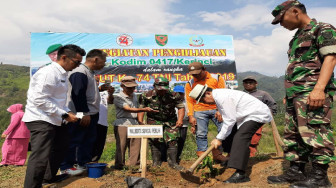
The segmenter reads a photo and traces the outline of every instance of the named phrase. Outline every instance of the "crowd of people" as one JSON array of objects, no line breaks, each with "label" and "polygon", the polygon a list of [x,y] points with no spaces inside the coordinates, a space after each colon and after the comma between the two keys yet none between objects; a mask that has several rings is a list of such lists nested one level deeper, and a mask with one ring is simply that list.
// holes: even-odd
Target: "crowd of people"
[{"label": "crowd of people", "polygon": [[[154,78],[154,88],[137,96],[134,91],[138,84],[133,76],[124,76],[120,81],[121,92],[114,95],[114,88],[108,83],[99,85],[99,78],[93,72],[104,67],[107,54],[95,48],[87,53],[80,47],[72,44],[63,46],[57,44],[50,47],[46,52],[54,62],[39,69],[31,78],[27,96],[27,103],[24,114],[22,104],[12,105],[7,109],[12,115],[10,124],[1,136],[5,141],[2,147],[2,159],[0,166],[13,165],[21,166],[25,164],[29,139],[31,147],[27,168],[24,187],[30,188],[61,181],[72,175],[82,174],[86,169],[86,164],[99,161],[104,149],[107,132],[108,103],[115,105],[117,119],[113,122],[116,147],[114,169],[121,169],[125,168],[126,152],[128,148],[129,165],[134,166],[139,165],[141,139],[127,137],[127,126],[149,124],[163,126],[163,138],[154,138],[149,140],[153,166],[160,167],[163,161],[167,161],[169,166],[178,171],[183,169],[180,162],[189,124],[191,133],[195,134],[197,147],[196,155],[200,156],[207,150],[209,121],[211,120],[217,128],[218,135],[210,142],[214,147],[212,155],[215,162],[236,170],[224,183],[238,183],[250,181],[246,171],[249,158],[256,155],[258,143],[262,135],[262,126],[271,121],[277,110],[277,104],[267,92],[257,89],[258,82],[255,77],[249,76],[243,79],[244,92],[225,88],[225,81],[220,75],[209,73],[201,62],[194,62],[188,65],[189,74],[193,77],[185,86],[177,85],[171,90],[168,79],[163,77]],[[285,145],[284,149],[285,159],[290,161],[290,166],[281,176],[268,176],[267,181],[271,184],[291,183],[291,187],[332,187],[327,174],[328,164],[336,160],[334,153],[334,142],[331,125],[331,109],[336,86],[333,74],[333,70],[336,64],[336,29],[331,25],[309,18],[304,5],[296,0],[287,0],[275,8],[272,12],[274,19],[271,24],[279,24],[289,30],[298,29],[289,46],[288,56],[289,60],[285,78],[286,95],[283,100],[286,107],[286,125],[284,133]],[[305,173],[305,164],[311,160],[312,168],[309,173]],[[85,63],[81,63],[84,55],[86,55]]]}]

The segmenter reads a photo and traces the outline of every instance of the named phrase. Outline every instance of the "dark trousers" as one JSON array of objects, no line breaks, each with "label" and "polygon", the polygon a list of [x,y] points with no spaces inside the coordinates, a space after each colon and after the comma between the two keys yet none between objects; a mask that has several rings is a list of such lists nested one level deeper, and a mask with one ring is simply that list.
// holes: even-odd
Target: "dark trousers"
[{"label": "dark trousers", "polygon": [[55,177],[60,167],[60,165],[63,161],[67,153],[67,149],[69,145],[69,136],[67,132],[67,124],[62,124],[62,126],[56,126],[56,134],[54,139],[54,143],[52,147],[50,156],[49,157],[49,161],[44,178],[46,180],[50,180]]},{"label": "dark trousers", "polygon": [[[178,148],[177,155],[177,161],[179,162],[181,160],[181,156],[184,146],[186,140],[188,127],[180,127],[179,132],[180,130],[180,136],[177,141]],[[168,148],[167,144],[163,143],[162,144],[159,148],[160,148],[161,156],[161,161],[167,162],[167,148]]]},{"label": "dark trousers", "polygon": [[93,146],[92,157],[92,161],[98,161],[100,159],[103,152],[106,140],[107,133],[108,127],[103,125],[97,124],[96,128],[97,132],[96,140]]},{"label": "dark trousers", "polygon": [[180,127],[180,137],[178,139],[178,147],[177,158],[179,162],[181,160],[181,156],[184,146],[186,140],[188,127]]},{"label": "dark trousers", "polygon": [[65,170],[71,168],[73,168],[74,164],[77,164],[83,167],[86,163],[91,162],[92,158],[92,148],[94,143],[96,139],[96,126],[98,121],[99,115],[100,114],[94,114],[96,115],[91,115],[91,119],[90,123],[88,127],[84,127],[80,125],[79,126],[79,122],[73,123],[69,123],[67,127],[68,133],[70,138],[69,145],[66,156],[63,162],[61,163],[60,168],[61,170]]},{"label": "dark trousers", "polygon": [[47,122],[43,121],[36,121],[32,122],[26,122],[27,127],[30,131],[31,135],[31,153],[29,157],[24,185],[24,187],[29,188],[42,187],[42,183],[43,179],[49,180],[55,176],[58,170],[60,162],[62,161],[66,150],[65,150],[67,142],[67,138],[66,133],[64,136],[64,131],[65,127],[61,126],[56,126]]},{"label": "dark trousers", "polygon": [[[230,157],[228,163],[228,167],[236,169],[245,171],[247,167],[250,151],[249,147],[252,137],[256,132],[263,124],[264,123],[260,123],[253,121],[248,121],[244,123],[243,123],[239,129],[234,129],[233,127],[233,130],[229,136],[224,140],[222,144],[223,144],[224,151],[230,153]],[[229,143],[231,142],[232,144]]]}]

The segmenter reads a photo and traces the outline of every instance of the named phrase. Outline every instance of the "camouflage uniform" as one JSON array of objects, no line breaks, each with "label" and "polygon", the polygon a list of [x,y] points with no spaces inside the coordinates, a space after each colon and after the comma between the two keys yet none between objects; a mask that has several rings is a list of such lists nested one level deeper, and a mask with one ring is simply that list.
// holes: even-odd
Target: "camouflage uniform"
[{"label": "camouflage uniform", "polygon": [[298,30],[290,43],[288,53],[289,61],[286,72],[285,79],[286,97],[287,101],[286,106],[286,126],[284,136],[286,146],[285,151],[285,158],[290,161],[307,163],[309,156],[313,163],[327,164],[335,160],[334,152],[334,140],[332,134],[332,129],[330,125],[333,96],[336,89],[336,85],[333,74],[325,89],[326,97],[326,101],[322,108],[314,110],[308,110],[307,99],[310,93],[314,88],[320,75],[322,65],[324,56],[336,53],[336,31],[334,27],[328,24],[322,23],[318,23],[314,18],[304,29]]},{"label": "camouflage uniform", "polygon": [[164,132],[163,134],[163,138],[157,139],[152,139],[156,142],[163,142],[177,146],[177,140],[179,136],[179,128],[175,126],[177,119],[175,108],[179,109],[184,108],[183,98],[177,93],[169,91],[163,96],[159,96],[155,90],[151,90],[141,95],[139,99],[140,108],[149,107],[155,110],[160,110],[156,113],[147,113],[147,123],[154,125],[163,125]]}]

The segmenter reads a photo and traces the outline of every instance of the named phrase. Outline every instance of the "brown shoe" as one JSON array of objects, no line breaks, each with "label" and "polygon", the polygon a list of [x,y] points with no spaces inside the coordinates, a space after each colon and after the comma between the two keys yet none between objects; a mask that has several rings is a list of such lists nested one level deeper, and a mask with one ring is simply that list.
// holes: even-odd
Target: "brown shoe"
[{"label": "brown shoe", "polygon": [[199,158],[204,152],[205,151],[197,151],[196,153]]},{"label": "brown shoe", "polygon": [[229,157],[227,157],[223,156],[221,152],[217,149],[213,149],[212,151],[214,164],[215,163],[223,165],[221,166],[226,166],[227,163],[229,159]]}]

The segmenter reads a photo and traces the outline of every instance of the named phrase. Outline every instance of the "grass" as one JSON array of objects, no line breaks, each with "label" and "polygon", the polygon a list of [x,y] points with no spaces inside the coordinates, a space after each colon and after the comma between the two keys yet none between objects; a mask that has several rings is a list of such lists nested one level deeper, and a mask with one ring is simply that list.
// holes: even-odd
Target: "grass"
[{"label": "grass", "polygon": [[[115,119],[115,110],[114,105],[110,105],[109,108],[108,121],[110,126],[108,128],[108,134],[105,147],[100,161],[111,164],[115,158],[115,150],[116,148],[114,135],[113,130],[113,122]],[[270,125],[266,124],[263,128],[263,132],[262,137],[259,143],[258,150],[255,160],[263,161],[267,158],[267,154],[276,152],[275,146],[273,140],[272,129]],[[191,134],[190,130],[189,128],[186,141],[182,155],[182,160],[196,160],[196,150],[197,148],[195,135]],[[25,172],[22,168],[12,167],[8,167],[4,168],[0,168],[0,182],[12,179],[24,179],[19,176],[24,176]],[[275,116],[275,121],[277,125],[280,135],[283,135],[284,125],[284,114],[279,114]],[[217,134],[217,128],[211,121],[209,126],[209,130],[208,139],[210,143],[212,139],[214,139]],[[18,187],[24,183],[15,181],[8,187]],[[335,122],[336,115],[334,110],[332,122]],[[1,146],[4,141],[5,140],[1,138],[0,142]],[[148,152],[148,160],[151,159],[150,152]],[[162,181],[160,178],[155,181]],[[334,130],[334,135],[336,135],[335,132]],[[127,155],[126,158],[127,161]]]}]

